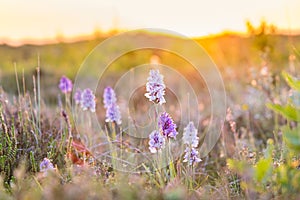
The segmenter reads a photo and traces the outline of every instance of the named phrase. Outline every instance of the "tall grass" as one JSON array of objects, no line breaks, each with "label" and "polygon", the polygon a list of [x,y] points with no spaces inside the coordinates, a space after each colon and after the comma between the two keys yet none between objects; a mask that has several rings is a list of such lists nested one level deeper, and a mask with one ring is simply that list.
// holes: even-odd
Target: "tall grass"
[{"label": "tall grass", "polygon": [[[289,75],[268,74],[276,78],[275,84],[266,77],[256,77],[256,84],[249,84],[246,90],[242,89],[237,93],[247,100],[241,106],[234,102],[230,106],[227,120],[224,125],[223,132],[220,140],[210,154],[202,160],[199,164],[190,166],[183,162],[183,155],[175,159],[168,160],[158,154],[156,162],[151,165],[142,164],[144,172],[126,173],[117,170],[114,160],[98,159],[84,142],[83,136],[77,132],[70,110],[71,103],[69,95],[65,95],[66,101],[59,101],[55,107],[48,107],[43,101],[41,93],[41,70],[39,58],[35,74],[32,78],[33,86],[33,93],[26,91],[24,70],[22,74],[22,83],[19,82],[17,66],[15,65],[15,74],[18,96],[11,96],[1,89],[0,94],[0,162],[1,181],[0,188],[0,199],[148,199],[218,199],[297,198],[300,193],[299,127],[298,106],[291,104],[292,100],[284,96],[290,88],[299,85],[299,80]],[[106,133],[108,142],[120,144],[122,151],[132,151],[132,146],[124,135],[125,131],[114,123],[106,123]],[[45,173],[40,170],[40,163],[47,157],[54,165],[54,169]],[[260,101],[249,101],[252,94],[261,96]],[[84,127],[86,132],[92,132],[88,118]],[[162,159],[168,163],[165,168],[158,168]],[[200,122],[204,127],[206,122],[204,117]],[[291,81],[285,84],[283,79]],[[143,152],[138,147],[136,152]],[[167,149],[168,154],[172,154],[171,150]],[[271,109],[277,112],[272,114]],[[267,108],[264,103],[269,103]],[[143,147],[148,150],[148,145]]]}]

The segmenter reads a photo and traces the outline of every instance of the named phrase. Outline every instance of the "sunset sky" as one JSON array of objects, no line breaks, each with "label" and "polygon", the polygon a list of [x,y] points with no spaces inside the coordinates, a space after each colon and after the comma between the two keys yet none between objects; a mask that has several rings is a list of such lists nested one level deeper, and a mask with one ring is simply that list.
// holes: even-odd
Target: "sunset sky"
[{"label": "sunset sky", "polygon": [[55,38],[59,33],[65,37],[71,37],[90,34],[97,28],[106,31],[113,28],[127,29],[148,28],[162,28],[172,30],[188,36],[202,36],[228,30],[243,32],[246,30],[244,21],[249,20],[256,25],[263,19],[270,23],[274,24],[281,29],[300,30],[300,0],[294,0],[204,0],[187,0],[183,1],[169,0],[153,0],[149,1],[141,0],[80,0],[76,1],[72,0],[53,0],[49,1],[33,0],[1,0],[0,5],[0,41],[24,41],[24,39],[39,40],[47,38]]}]

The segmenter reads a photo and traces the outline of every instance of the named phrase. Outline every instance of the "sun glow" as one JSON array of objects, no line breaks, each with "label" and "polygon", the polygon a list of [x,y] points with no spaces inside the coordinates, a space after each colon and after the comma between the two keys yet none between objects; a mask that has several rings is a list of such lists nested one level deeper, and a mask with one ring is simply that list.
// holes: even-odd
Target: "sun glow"
[{"label": "sun glow", "polygon": [[64,1],[56,0],[47,3],[36,0],[20,1],[21,0],[2,1],[0,8],[0,22],[1,26],[0,41],[8,43],[33,43],[54,42],[60,39],[78,38],[96,33],[106,33],[113,29],[117,29],[160,28],[172,30],[188,36],[202,36],[218,33],[227,30],[239,32],[246,32],[245,20],[249,20],[255,24],[258,24],[262,18],[270,23],[274,24],[281,30],[291,30],[294,32],[300,29],[300,12],[298,12],[300,5],[300,1],[294,0],[278,0],[274,1],[266,0],[239,1],[235,0],[221,1],[214,0],[206,1],[201,0],[173,1],[169,0],[163,1],[156,0],[148,1],[140,1],[136,0],[122,1],[117,0],[105,1],[74,1],[68,0]]}]

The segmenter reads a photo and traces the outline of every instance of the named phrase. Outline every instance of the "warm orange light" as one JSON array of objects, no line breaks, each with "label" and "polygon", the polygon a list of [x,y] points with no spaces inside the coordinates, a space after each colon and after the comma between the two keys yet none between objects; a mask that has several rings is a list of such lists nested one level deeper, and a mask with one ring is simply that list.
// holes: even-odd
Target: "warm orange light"
[{"label": "warm orange light", "polygon": [[217,33],[227,30],[242,32],[246,31],[245,20],[249,20],[257,25],[263,17],[268,22],[274,24],[287,33],[293,33],[297,30],[300,30],[300,1],[298,0],[253,0],[249,1],[231,0],[224,1],[214,0],[192,0],[180,1],[168,0],[162,1],[158,0],[146,1],[135,0],[125,1],[100,1],[96,0],[84,1],[72,1],[68,0],[64,1],[54,0],[47,3],[36,0],[21,1],[21,0],[2,1],[0,8],[0,42],[4,42],[14,44],[18,44],[32,42],[36,43],[55,42],[60,39],[56,36],[62,34],[64,39],[70,38],[74,39],[89,35],[94,32],[97,26],[97,33],[106,32],[112,29],[160,28],[168,29],[189,36],[203,36]]}]

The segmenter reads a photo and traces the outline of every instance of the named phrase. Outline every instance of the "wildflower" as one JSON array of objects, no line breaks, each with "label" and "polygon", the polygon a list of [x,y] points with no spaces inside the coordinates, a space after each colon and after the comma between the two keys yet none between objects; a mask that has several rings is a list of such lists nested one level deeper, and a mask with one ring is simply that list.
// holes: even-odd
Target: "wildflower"
[{"label": "wildflower", "polygon": [[106,87],[104,90],[103,98],[104,108],[106,108],[106,109],[110,107],[111,105],[116,103],[117,99],[116,100],[116,95],[114,91],[111,87]]},{"label": "wildflower", "polygon": [[81,100],[80,105],[81,103],[81,108],[84,110],[90,109],[91,112],[95,112],[96,103],[95,102],[95,97],[92,91],[93,90],[87,89],[86,89],[82,92],[81,96]]},{"label": "wildflower", "polygon": [[199,152],[194,148],[187,147],[185,150],[185,153],[183,162],[188,162],[189,165],[194,165],[192,164],[197,163],[201,161],[202,161],[198,156]]},{"label": "wildflower", "polygon": [[149,149],[151,153],[155,153],[159,150],[163,148],[164,148],[165,142],[165,138],[156,130],[154,130],[149,136],[150,141],[149,142]]},{"label": "wildflower", "polygon": [[115,103],[111,105],[106,109],[106,122],[115,122],[120,125],[122,121],[121,120],[121,116],[119,108],[119,106]]},{"label": "wildflower", "polygon": [[177,134],[178,134],[176,130],[177,125],[173,122],[172,118],[168,115],[169,114],[165,112],[161,114],[159,119],[158,124],[163,135],[168,138],[173,138],[175,139]]},{"label": "wildflower", "polygon": [[75,93],[74,96],[74,100],[76,104],[80,104],[81,102],[81,97],[82,93],[81,89],[78,88]]},{"label": "wildflower", "polygon": [[233,119],[233,117],[232,112],[230,108],[228,108],[227,111],[226,118],[226,122],[227,120],[229,124],[232,132],[235,134],[236,132],[236,123]]},{"label": "wildflower", "polygon": [[114,91],[111,87],[106,87],[104,90],[103,98],[104,108],[106,108],[106,122],[115,122],[120,125],[121,123],[121,117],[119,107],[117,104],[117,100],[116,95]]},{"label": "wildflower", "polygon": [[40,171],[43,172],[47,172],[49,170],[54,170],[54,167],[50,160],[48,158],[44,158],[42,162],[40,164]]},{"label": "wildflower", "polygon": [[67,93],[72,91],[72,81],[65,76],[62,76],[60,80],[59,86],[60,90],[64,93]]},{"label": "wildflower", "polygon": [[199,142],[199,137],[197,137],[197,129],[195,127],[193,122],[189,122],[189,124],[184,128],[183,139],[182,137],[184,144],[185,144],[189,145],[193,147],[197,147]]},{"label": "wildflower", "polygon": [[157,103],[161,105],[166,102],[164,97],[165,93],[165,85],[163,81],[163,77],[159,72],[159,70],[150,70],[149,76],[147,80],[149,81],[146,84],[146,89],[147,93],[145,95],[149,100],[155,103]]}]

